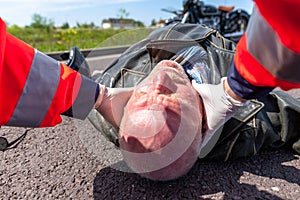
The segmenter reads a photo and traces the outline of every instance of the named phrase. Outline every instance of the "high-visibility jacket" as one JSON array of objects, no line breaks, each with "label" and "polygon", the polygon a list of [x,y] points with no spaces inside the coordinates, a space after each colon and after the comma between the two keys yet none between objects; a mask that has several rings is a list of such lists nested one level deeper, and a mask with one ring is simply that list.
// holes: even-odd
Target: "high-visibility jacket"
[{"label": "high-visibility jacket", "polygon": [[99,90],[98,84],[74,71],[65,65],[40,52],[17,38],[6,32],[6,25],[0,18],[0,125],[28,127],[41,127],[54,126],[62,121],[61,114],[66,113],[73,117],[82,119],[86,117],[94,105],[95,99]]},{"label": "high-visibility jacket", "polygon": [[255,7],[248,25],[246,32],[238,43],[233,65],[228,75],[228,80],[229,84],[235,93],[242,97],[247,99],[259,96],[262,93],[266,92],[275,87],[280,87],[285,90],[300,87],[300,28],[299,24],[300,16],[300,0],[255,0]]}]

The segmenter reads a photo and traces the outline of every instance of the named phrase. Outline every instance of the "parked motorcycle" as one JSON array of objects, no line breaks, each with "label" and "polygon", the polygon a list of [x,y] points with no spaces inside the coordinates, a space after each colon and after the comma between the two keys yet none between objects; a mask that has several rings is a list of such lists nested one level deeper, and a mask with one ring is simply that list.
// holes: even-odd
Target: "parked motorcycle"
[{"label": "parked motorcycle", "polygon": [[176,15],[172,18],[165,21],[166,25],[178,22],[185,23],[189,23],[204,24],[218,31],[225,37],[234,41],[238,41],[245,31],[249,21],[250,15],[246,11],[242,9],[238,9],[234,10],[234,6],[220,6],[216,7],[216,6],[206,4],[202,1],[198,0],[183,0],[183,10],[176,10],[162,9],[162,10]]}]

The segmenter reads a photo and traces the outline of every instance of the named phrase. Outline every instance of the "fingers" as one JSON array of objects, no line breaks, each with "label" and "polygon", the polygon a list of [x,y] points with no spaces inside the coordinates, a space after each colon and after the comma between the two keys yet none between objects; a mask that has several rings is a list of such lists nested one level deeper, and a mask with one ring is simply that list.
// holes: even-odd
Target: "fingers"
[{"label": "fingers", "polygon": [[[123,114],[123,110],[132,94],[133,90],[133,88],[105,88],[105,91],[103,96],[100,103],[97,99],[96,105],[100,104],[99,105],[98,107],[94,106],[100,114],[111,124],[117,129],[119,128],[120,124]],[[98,99],[101,98],[101,96],[100,98],[101,93]]]},{"label": "fingers", "polygon": [[206,107],[208,107],[212,105],[213,104],[212,101],[215,101],[212,94],[216,92],[217,91],[212,91],[215,90],[215,86],[214,85],[204,84],[199,84],[194,80],[192,80],[192,85],[196,91],[197,91],[204,102],[206,109],[210,109]]},{"label": "fingers", "polygon": [[105,86],[106,85],[103,85],[99,84],[99,95],[95,103],[94,108],[97,109],[99,108],[102,102],[105,95],[106,92],[107,94],[107,90]]}]

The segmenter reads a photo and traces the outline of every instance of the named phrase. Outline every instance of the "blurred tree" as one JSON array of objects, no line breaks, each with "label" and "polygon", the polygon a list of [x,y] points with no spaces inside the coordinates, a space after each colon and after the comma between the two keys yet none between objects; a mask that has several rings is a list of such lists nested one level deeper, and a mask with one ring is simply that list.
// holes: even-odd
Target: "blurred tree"
[{"label": "blurred tree", "polygon": [[121,19],[127,18],[129,16],[129,12],[125,11],[127,10],[123,8],[120,8],[118,12],[117,17]]},{"label": "blurred tree", "polygon": [[151,24],[151,26],[156,26],[157,23],[155,19],[152,19]]},{"label": "blurred tree", "polygon": [[133,25],[137,27],[145,27],[144,23],[140,21],[134,21],[134,24]]},{"label": "blurred tree", "polygon": [[30,27],[35,28],[43,29],[46,28],[47,30],[51,30],[49,29],[54,28],[54,21],[45,17],[44,17],[39,14],[34,14],[32,17],[32,24],[31,22]]},{"label": "blurred tree", "polygon": [[61,28],[64,29],[69,29],[70,27],[68,22],[66,22],[62,24]]},{"label": "blurred tree", "polygon": [[96,25],[93,23],[95,22],[88,23],[84,23],[80,24],[78,21],[76,24],[76,28],[92,29],[96,28]]}]

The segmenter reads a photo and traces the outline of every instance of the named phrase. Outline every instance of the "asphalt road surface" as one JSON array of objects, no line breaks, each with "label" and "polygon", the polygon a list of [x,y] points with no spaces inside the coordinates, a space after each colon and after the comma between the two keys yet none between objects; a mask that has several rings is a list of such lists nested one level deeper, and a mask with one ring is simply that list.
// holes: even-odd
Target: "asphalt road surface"
[{"label": "asphalt road surface", "polygon": [[[142,178],[135,174],[127,172],[119,151],[110,143],[92,126],[88,120],[83,121],[63,117],[63,123],[55,127],[29,130],[25,138],[17,147],[4,152],[0,152],[0,199],[110,199],[168,199],[172,200],[181,199],[232,199],[236,200],[245,199],[300,199],[300,156],[290,151],[284,150],[278,150],[270,152],[262,152],[252,158],[242,159],[232,162],[215,162],[199,161],[187,175],[175,181],[163,182],[155,182]],[[0,135],[5,136],[11,141],[23,133],[27,129],[21,128],[1,127]]]}]

